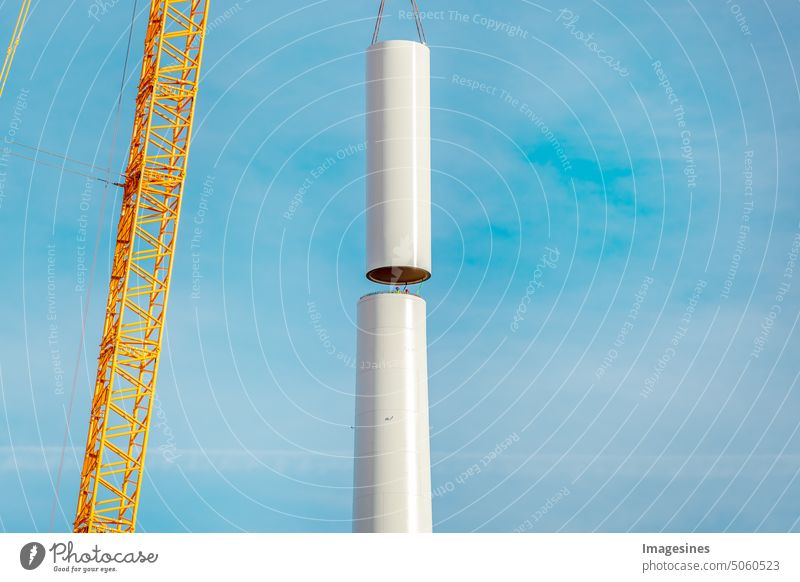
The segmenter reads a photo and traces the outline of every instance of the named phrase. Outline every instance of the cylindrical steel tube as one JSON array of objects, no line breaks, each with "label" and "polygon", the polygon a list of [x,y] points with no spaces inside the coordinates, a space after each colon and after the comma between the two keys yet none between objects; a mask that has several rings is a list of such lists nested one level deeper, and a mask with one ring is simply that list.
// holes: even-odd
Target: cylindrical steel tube
[{"label": "cylindrical steel tube", "polygon": [[430,50],[424,45],[413,41],[389,40],[370,46],[367,55],[367,278],[385,284],[419,283],[431,277],[431,242],[430,113]]},{"label": "cylindrical steel tube", "polygon": [[397,293],[380,293],[363,296],[358,305],[358,321],[355,446],[353,532],[431,532],[432,528],[426,329],[426,305],[423,299],[413,294]]}]

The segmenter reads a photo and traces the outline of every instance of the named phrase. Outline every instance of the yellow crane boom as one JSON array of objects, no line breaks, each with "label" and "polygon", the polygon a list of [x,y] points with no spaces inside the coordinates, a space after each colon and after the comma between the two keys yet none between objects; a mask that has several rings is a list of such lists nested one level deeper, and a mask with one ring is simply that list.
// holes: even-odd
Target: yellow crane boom
[{"label": "yellow crane boom", "polygon": [[22,32],[27,19],[31,3],[31,0],[23,0],[20,10],[4,60],[2,68],[0,71],[0,95],[1,97],[10,72],[11,67],[17,48],[19,44]]},{"label": "yellow crane boom", "polygon": [[135,528],[167,303],[204,41],[209,0],[153,0],[150,10],[131,142],[98,365],[74,527],[74,532],[133,532]]}]

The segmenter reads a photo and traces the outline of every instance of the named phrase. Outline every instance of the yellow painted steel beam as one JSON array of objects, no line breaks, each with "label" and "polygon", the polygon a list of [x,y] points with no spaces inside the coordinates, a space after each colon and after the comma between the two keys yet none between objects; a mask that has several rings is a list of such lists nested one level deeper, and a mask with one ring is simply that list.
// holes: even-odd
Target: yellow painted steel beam
[{"label": "yellow painted steel beam", "polygon": [[135,528],[167,304],[206,27],[208,0],[152,0],[121,210],[98,365],[74,527],[74,532],[133,532]]},{"label": "yellow painted steel beam", "polygon": [[20,10],[4,60],[2,68],[0,71],[0,95],[1,97],[10,73],[11,68],[16,51],[19,44],[22,32],[27,19],[31,3],[31,0],[23,0]]}]

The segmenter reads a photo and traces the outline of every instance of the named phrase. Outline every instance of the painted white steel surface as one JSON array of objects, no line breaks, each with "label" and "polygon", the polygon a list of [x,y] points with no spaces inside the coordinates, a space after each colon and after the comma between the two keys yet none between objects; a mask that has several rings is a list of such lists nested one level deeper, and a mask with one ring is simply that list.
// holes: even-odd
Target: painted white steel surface
[{"label": "painted white steel surface", "polygon": [[362,297],[358,305],[358,322],[355,445],[353,532],[428,532],[432,530],[426,331],[426,303],[415,294],[381,293]]},{"label": "painted white steel surface", "polygon": [[367,274],[371,279],[388,284],[399,282],[415,283],[428,279],[431,273],[430,84],[430,50],[424,45],[413,41],[389,40],[370,46],[367,53]]}]

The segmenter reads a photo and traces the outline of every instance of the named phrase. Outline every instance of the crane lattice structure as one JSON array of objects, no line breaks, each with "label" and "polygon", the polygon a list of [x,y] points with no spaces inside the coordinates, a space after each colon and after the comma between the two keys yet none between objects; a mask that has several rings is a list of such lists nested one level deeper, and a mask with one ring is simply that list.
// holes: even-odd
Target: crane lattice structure
[{"label": "crane lattice structure", "polygon": [[75,532],[133,532],[135,528],[170,282],[203,48],[209,0],[153,0],[150,10],[130,149],[99,358],[74,528]]},{"label": "crane lattice structure", "polygon": [[31,0],[23,0],[7,51],[4,60],[0,74],[0,95],[1,97],[10,72],[12,63],[18,47],[23,29],[27,19],[31,4]]}]

